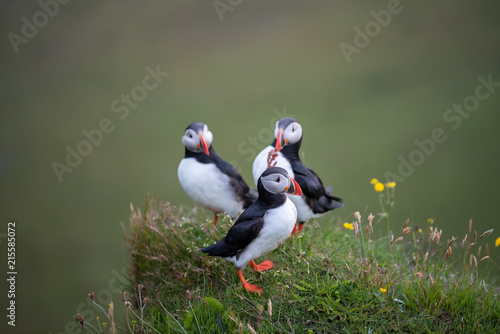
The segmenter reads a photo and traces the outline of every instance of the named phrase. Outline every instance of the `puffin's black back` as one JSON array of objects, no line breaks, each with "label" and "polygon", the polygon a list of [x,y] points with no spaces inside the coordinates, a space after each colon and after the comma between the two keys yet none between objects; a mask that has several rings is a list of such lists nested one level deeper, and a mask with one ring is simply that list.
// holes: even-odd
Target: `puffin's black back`
[{"label": "puffin's black back", "polygon": [[327,212],[339,208],[343,207],[342,199],[327,192],[320,178],[316,175],[314,171],[304,166],[299,160],[291,161],[292,170],[293,169],[296,182],[300,185],[306,202],[313,212],[318,214]]}]

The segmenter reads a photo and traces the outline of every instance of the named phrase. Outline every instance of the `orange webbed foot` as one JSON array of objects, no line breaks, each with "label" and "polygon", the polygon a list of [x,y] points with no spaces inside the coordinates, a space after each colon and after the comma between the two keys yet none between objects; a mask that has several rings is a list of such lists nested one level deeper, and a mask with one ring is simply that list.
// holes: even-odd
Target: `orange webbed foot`
[{"label": "orange webbed foot", "polygon": [[243,276],[241,270],[238,270],[237,273],[241,281],[244,288],[248,291],[252,293],[262,293],[262,288],[259,287],[259,286],[248,283],[244,277]]},{"label": "orange webbed foot", "polygon": [[242,286],[248,291],[252,293],[256,293],[261,294],[263,290],[259,286],[252,284],[247,283]]},{"label": "orange webbed foot", "polygon": [[251,267],[256,271],[264,271],[272,268],[275,266],[273,262],[269,260],[264,261],[258,265],[252,260],[250,263]]}]

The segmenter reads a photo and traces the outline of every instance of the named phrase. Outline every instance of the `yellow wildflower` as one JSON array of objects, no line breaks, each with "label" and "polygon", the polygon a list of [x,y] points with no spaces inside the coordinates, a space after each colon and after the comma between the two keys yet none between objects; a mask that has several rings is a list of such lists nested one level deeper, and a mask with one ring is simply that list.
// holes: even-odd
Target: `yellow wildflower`
[{"label": "yellow wildflower", "polygon": [[345,222],[343,226],[344,226],[344,228],[351,230],[355,229],[354,228],[352,223],[349,223]]},{"label": "yellow wildflower", "polygon": [[418,231],[420,233],[422,233],[422,229],[419,228]]},{"label": "yellow wildflower", "polygon": [[396,182],[390,182],[386,183],[387,188],[395,188],[396,184]]},{"label": "yellow wildflower", "polygon": [[384,184],[383,184],[379,182],[377,182],[374,186],[375,191],[378,192],[382,192],[384,189]]},{"label": "yellow wildflower", "polygon": [[432,218],[428,218],[427,222],[428,220],[428,223],[433,224],[434,223],[434,219]]},{"label": "yellow wildflower", "polygon": [[500,244],[500,237],[496,239],[495,243],[495,247],[499,246]]},{"label": "yellow wildflower", "polygon": [[379,182],[378,179],[374,178],[369,182],[372,184],[372,185],[378,183]]},{"label": "yellow wildflower", "polygon": [[387,289],[385,288],[380,288],[380,290],[382,293],[386,293]]}]

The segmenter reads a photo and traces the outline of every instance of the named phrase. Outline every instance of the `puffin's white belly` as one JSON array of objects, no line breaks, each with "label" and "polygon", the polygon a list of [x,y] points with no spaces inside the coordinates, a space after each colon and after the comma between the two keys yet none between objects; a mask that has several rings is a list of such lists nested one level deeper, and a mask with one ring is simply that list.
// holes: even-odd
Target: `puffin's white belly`
[{"label": "puffin's white belly", "polygon": [[180,163],[178,169],[178,175],[179,181],[183,189],[190,198],[197,203],[217,213],[225,212],[231,217],[236,217],[243,209],[243,205],[237,199],[233,189],[230,185],[229,176],[223,173],[212,163],[206,164],[198,162],[195,158],[184,158]]},{"label": "puffin's white belly", "polygon": [[[259,153],[256,157],[253,163],[252,170],[254,181],[257,186],[259,178],[264,171],[268,168],[268,164],[267,160],[270,151],[273,150],[273,146],[268,146]],[[276,165],[274,166],[284,168],[292,178],[294,178],[294,174],[290,164],[286,158],[285,158],[281,152],[278,152],[278,156],[275,159]]]},{"label": "puffin's white belly", "polygon": [[246,265],[250,261],[268,253],[275,249],[289,237],[295,225],[297,217],[297,212],[294,204],[287,198],[284,204],[280,207],[268,210],[264,216],[264,223],[263,227],[256,238],[248,245],[236,260],[236,256],[227,259],[235,264],[237,268],[242,270]]}]

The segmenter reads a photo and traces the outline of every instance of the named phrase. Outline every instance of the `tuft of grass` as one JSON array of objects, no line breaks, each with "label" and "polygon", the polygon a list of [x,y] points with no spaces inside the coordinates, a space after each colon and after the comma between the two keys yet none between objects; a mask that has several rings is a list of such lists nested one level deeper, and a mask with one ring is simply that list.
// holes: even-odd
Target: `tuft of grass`
[{"label": "tuft of grass", "polygon": [[[290,238],[276,250],[256,262],[270,258],[277,266],[265,272],[255,272],[248,266],[243,273],[249,282],[258,284],[264,290],[262,294],[250,294],[243,289],[232,264],[222,259],[209,257],[198,251],[223,237],[234,221],[223,215],[216,228],[212,228],[206,211],[195,208],[188,212],[152,197],[147,199],[143,210],[131,207],[130,229],[127,238],[131,254],[130,285],[127,293],[122,291],[122,299],[127,309],[127,317],[124,325],[114,330],[131,333],[374,333],[398,332],[421,333],[500,333],[500,289],[487,281],[485,272],[490,261],[488,243],[481,255],[484,242],[493,231],[489,230],[480,235],[469,226],[469,233],[464,237],[441,240],[442,231],[434,224],[424,231],[407,220],[395,231],[379,236],[373,215],[363,218],[357,211],[351,224],[341,220],[327,219],[309,222],[302,234]],[[93,333],[95,327],[76,317],[85,332]]]}]

